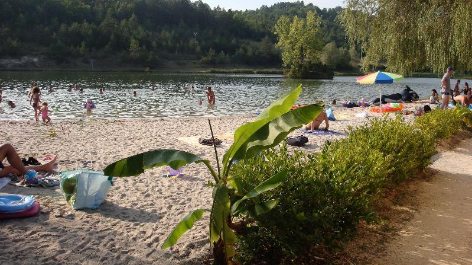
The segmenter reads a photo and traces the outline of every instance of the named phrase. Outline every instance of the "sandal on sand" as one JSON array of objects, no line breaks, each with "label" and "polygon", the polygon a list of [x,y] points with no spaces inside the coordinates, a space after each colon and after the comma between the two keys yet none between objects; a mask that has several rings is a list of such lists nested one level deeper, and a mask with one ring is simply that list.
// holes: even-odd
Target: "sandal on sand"
[{"label": "sandal on sand", "polygon": [[36,159],[32,157],[28,157],[30,158],[26,161],[30,164],[28,165],[41,165],[41,163]]}]

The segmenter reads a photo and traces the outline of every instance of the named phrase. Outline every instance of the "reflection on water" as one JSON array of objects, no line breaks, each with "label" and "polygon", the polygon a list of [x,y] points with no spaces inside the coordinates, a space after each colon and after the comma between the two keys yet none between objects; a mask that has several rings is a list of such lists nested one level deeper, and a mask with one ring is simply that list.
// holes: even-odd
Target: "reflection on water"
[{"label": "reflection on water", "polygon": [[[95,118],[135,118],[213,116],[256,113],[270,104],[276,98],[300,84],[304,87],[298,103],[306,104],[322,100],[329,102],[334,99],[338,101],[347,100],[358,100],[363,97],[369,100],[378,96],[380,87],[384,94],[401,93],[406,83],[423,98],[427,98],[432,88],[439,88],[440,78],[409,78],[394,84],[378,85],[362,85],[355,83],[355,77],[337,77],[333,80],[288,80],[278,75],[230,75],[208,74],[168,74],[146,73],[108,73],[0,72],[0,86],[3,90],[4,99],[0,106],[0,119],[32,119],[33,110],[29,103],[28,94],[32,83],[37,82],[42,92],[42,101],[46,101],[54,111],[51,115],[52,119],[71,119],[84,116],[82,105],[88,97],[93,100],[96,106],[92,113]],[[211,86],[216,94],[216,106],[207,106],[205,90],[205,86]],[[85,89],[83,94],[76,91],[68,92],[67,87],[72,84]],[[13,100],[18,106],[14,109],[10,109],[5,100]],[[56,92],[47,93],[47,86],[52,86]],[[101,87],[105,89],[105,94],[98,94]],[[133,91],[137,91],[137,96],[133,97]]]}]

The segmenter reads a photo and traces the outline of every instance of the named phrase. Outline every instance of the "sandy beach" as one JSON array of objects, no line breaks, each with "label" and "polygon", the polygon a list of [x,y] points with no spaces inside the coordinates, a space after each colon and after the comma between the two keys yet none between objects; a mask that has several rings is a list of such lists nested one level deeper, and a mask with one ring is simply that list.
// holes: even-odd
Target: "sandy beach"
[{"label": "sandy beach", "polygon": [[[116,178],[105,202],[99,209],[74,211],[65,201],[59,188],[31,188],[9,185],[0,189],[0,193],[15,193],[33,195],[41,204],[40,216],[24,219],[0,220],[0,264],[183,264],[196,262],[209,253],[207,234],[208,217],[196,223],[193,229],[182,237],[177,245],[169,250],[161,250],[160,246],[173,227],[191,210],[208,207],[211,202],[211,189],[206,184],[210,177],[204,165],[188,165],[183,170],[183,175],[176,179],[162,178],[168,172],[166,167],[149,170],[138,177]],[[40,161],[48,155],[58,155],[55,172],[86,168],[101,170],[110,163],[130,155],[155,149],[179,149],[188,151],[214,162],[214,154],[211,147],[198,144],[198,138],[210,135],[207,118],[135,120],[98,120],[91,118],[80,121],[53,121],[52,127],[31,121],[0,121],[0,143],[10,143],[17,148],[20,155],[37,157]],[[330,129],[337,134],[317,135],[304,134],[310,139],[308,145],[302,150],[317,151],[325,141],[346,136],[344,132],[350,126],[356,126],[368,122],[368,118],[354,117],[361,112],[367,112],[371,116],[380,116],[362,108],[345,108],[337,107],[334,112],[338,120],[330,123]],[[255,115],[211,118],[214,133],[224,142],[218,149],[220,157],[232,143],[232,135],[237,127],[254,119]],[[422,104],[407,104],[404,109],[411,110]],[[297,129],[291,135],[302,135]],[[407,120],[413,119],[413,115],[405,115]]]}]

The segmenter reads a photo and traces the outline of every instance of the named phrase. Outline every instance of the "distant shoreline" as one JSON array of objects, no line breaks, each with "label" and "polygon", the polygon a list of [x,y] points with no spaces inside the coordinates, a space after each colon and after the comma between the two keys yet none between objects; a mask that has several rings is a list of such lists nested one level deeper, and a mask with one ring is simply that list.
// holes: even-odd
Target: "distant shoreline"
[{"label": "distant shoreline", "polygon": [[[283,75],[283,69],[271,68],[187,68],[183,67],[178,70],[174,68],[168,69],[157,69],[135,68],[113,68],[91,69],[82,68],[78,69],[68,68],[0,68],[0,72],[77,72],[104,73],[108,72],[112,73],[116,72],[135,73],[154,73],[177,74],[252,74],[256,75],[261,74],[272,74]],[[443,75],[440,74],[417,72],[409,76],[404,76],[408,78],[439,78]],[[334,76],[360,76],[366,74],[366,73],[358,71],[335,71]],[[453,79],[472,79],[471,74],[455,74]]]}]

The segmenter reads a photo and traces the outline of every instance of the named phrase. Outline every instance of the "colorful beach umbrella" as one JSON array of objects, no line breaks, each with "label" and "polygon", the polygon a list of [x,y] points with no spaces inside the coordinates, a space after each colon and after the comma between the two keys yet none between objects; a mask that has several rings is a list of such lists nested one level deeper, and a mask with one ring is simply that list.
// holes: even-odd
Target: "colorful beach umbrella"
[{"label": "colorful beach umbrella", "polygon": [[[377,72],[371,73],[357,78],[356,82],[360,83],[361,84],[389,84],[403,79],[403,76],[397,74],[379,71]],[[382,93],[381,88],[379,88],[380,94],[380,99],[379,103],[381,107],[382,105]],[[382,106],[381,109],[382,111]]]},{"label": "colorful beach umbrella", "polygon": [[357,82],[361,84],[387,84],[395,82],[393,81],[398,81],[403,79],[403,76],[401,75],[396,74],[392,73],[378,71],[378,72],[371,73],[357,78]]}]

